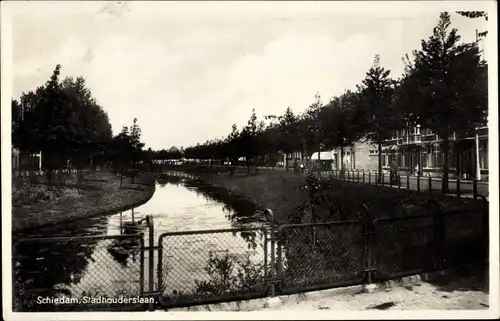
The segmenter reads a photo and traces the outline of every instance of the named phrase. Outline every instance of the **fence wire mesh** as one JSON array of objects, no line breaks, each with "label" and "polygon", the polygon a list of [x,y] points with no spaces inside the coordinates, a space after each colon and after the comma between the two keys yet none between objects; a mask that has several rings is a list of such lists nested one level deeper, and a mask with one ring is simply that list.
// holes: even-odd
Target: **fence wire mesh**
[{"label": "fence wire mesh", "polygon": [[488,257],[488,234],[486,229],[488,228],[488,222],[484,222],[485,217],[481,211],[456,211],[443,215],[444,233],[443,247],[441,260],[444,267],[449,267],[466,263],[472,260],[484,259]]},{"label": "fence wire mesh", "polygon": [[399,218],[391,218],[375,220],[374,225],[374,234],[372,239],[374,247],[373,257],[376,270],[375,275],[377,279],[384,279],[402,273],[418,270],[424,270],[432,268],[434,263],[434,230],[433,217],[430,215]]},{"label": "fence wire mesh", "polygon": [[158,278],[164,306],[182,305],[184,302],[192,304],[209,300],[224,300],[242,296],[265,296],[267,288],[264,281],[265,273],[266,257],[268,253],[264,229],[231,229],[193,232],[166,233],[160,236],[159,244],[162,248],[161,260]]},{"label": "fence wire mesh", "polygon": [[356,221],[345,222],[323,223],[283,226],[279,231],[281,247],[281,262],[278,262],[280,270],[279,274],[282,281],[281,287],[283,291],[303,287],[331,285],[351,280],[361,280],[363,276],[363,232],[362,225]]},{"label": "fence wire mesh", "polygon": [[[134,235],[128,236],[91,237],[30,239],[21,240],[13,245],[13,281],[14,299],[13,306],[15,311],[57,311],[65,307],[46,299],[71,299],[75,306],[84,306],[78,303],[98,303],[96,298],[110,298],[139,296],[141,292],[140,282],[142,277],[141,271],[140,250],[142,243],[141,235]],[[67,309],[69,304],[64,304]]]}]

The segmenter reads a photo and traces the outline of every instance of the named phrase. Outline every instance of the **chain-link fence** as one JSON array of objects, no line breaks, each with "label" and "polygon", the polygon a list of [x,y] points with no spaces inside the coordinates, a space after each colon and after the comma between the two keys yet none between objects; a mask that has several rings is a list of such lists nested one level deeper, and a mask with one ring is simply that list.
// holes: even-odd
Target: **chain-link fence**
[{"label": "chain-link fence", "polygon": [[374,221],[374,233],[372,235],[371,241],[374,247],[373,256],[375,271],[375,277],[378,279],[383,279],[395,276],[401,274],[413,274],[433,267],[434,253],[434,219],[432,215],[420,215],[414,216],[378,219]]},{"label": "chain-link fence", "polygon": [[478,260],[488,258],[489,254],[488,221],[487,217],[488,212],[469,211],[457,211],[446,213],[442,216],[444,230],[441,247],[442,246],[441,267],[445,268],[462,264],[474,260]]},{"label": "chain-link fence", "polygon": [[[99,236],[23,239],[13,244],[13,307],[15,311],[44,311],[79,310],[98,306],[102,298],[116,298],[120,296],[130,297],[142,295],[142,289],[141,284],[143,277],[140,252],[143,245],[142,236],[138,235],[119,235],[117,236]],[[56,297],[67,304],[59,304],[54,301]]]},{"label": "chain-link fence", "polygon": [[488,255],[489,215],[488,203],[486,201],[483,209],[454,211],[442,213],[439,208],[435,208],[433,214],[428,214],[411,216],[376,219],[373,223],[373,232],[369,238],[374,251],[373,258],[376,278],[380,280],[418,273],[423,271],[436,270],[487,259]]},{"label": "chain-link fence", "polygon": [[[442,213],[437,203],[429,203],[428,212],[422,215],[373,219],[367,206],[362,206],[357,220],[286,225],[261,228],[243,228],[163,233],[155,246],[153,218],[147,220],[150,229],[145,240],[143,235],[89,236],[25,239],[13,243],[14,311],[60,311],[99,310],[99,305],[65,304],[59,305],[45,298],[71,298],[77,300],[108,297],[156,296],[162,308],[187,306],[263,297],[269,294],[288,294],[389,279],[435,269],[439,269],[488,258],[488,204],[485,200],[483,209]],[[40,305],[40,298],[45,299]]]},{"label": "chain-link fence", "polygon": [[265,229],[256,228],[248,228],[246,229],[232,229],[186,232],[163,233],[160,237],[159,244],[161,248],[159,256],[158,282],[162,296],[162,307],[189,305],[221,301],[232,299],[246,299],[265,296],[267,291],[264,279],[266,270],[268,254]]},{"label": "chain-link fence", "polygon": [[278,232],[278,236],[280,248],[278,254],[278,276],[281,280],[281,292],[286,293],[291,293],[307,289],[322,288],[338,286],[343,283],[358,283],[362,281],[364,264],[363,259],[364,248],[363,239],[363,228],[360,221],[347,221],[343,222],[337,222],[306,224],[286,225],[281,227]]}]

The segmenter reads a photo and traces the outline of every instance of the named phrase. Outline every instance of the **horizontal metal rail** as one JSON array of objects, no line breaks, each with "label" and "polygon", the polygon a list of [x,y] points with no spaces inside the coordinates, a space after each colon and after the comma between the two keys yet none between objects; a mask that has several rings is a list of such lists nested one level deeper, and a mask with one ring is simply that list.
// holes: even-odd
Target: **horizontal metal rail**
[{"label": "horizontal metal rail", "polygon": [[241,228],[219,229],[202,230],[188,231],[184,231],[168,232],[162,233],[159,237],[159,242],[161,242],[163,238],[168,236],[183,235],[209,234],[221,233],[234,232],[244,232],[257,231],[261,231],[265,232],[266,230],[265,228],[261,227],[256,227],[252,228]]},{"label": "horizontal metal rail", "polygon": [[103,235],[81,236],[60,237],[42,238],[44,237],[29,238],[24,238],[15,240],[14,245],[22,243],[37,242],[45,243],[50,242],[76,242],[97,241],[111,239],[123,239],[140,238],[144,235],[141,233],[137,234],[132,234],[110,235]]},{"label": "horizontal metal rail", "polygon": [[289,224],[281,225],[278,230],[294,228],[301,227],[306,227],[327,226],[336,226],[347,225],[362,224],[361,220],[351,220],[347,221],[337,221],[323,222],[311,223],[293,224]]}]

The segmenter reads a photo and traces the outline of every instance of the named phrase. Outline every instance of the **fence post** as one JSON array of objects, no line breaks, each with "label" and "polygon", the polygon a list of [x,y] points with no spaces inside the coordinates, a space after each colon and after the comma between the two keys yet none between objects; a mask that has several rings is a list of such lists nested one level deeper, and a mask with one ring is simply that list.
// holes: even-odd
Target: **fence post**
[{"label": "fence post", "polygon": [[144,250],[143,251],[144,245],[144,233],[141,232],[140,235],[140,248],[141,246],[140,255],[140,281],[139,279],[140,285],[139,283],[140,291],[140,295],[143,296],[144,294]]},{"label": "fence post", "polygon": [[363,183],[365,183],[365,171],[366,170],[362,169],[362,175]]},{"label": "fence post", "polygon": [[376,187],[378,184],[378,175],[379,177],[378,172],[377,170],[374,170],[375,175],[374,176],[374,182]]},{"label": "fence post", "polygon": [[266,208],[265,213],[269,218],[270,222],[270,230],[271,252],[271,264],[269,272],[269,276],[271,279],[270,285],[271,287],[271,296],[274,297],[276,296],[276,289],[275,282],[274,278],[276,274],[275,272],[276,268],[275,263],[275,237],[276,239],[275,230],[275,225],[274,214],[272,210],[271,209],[267,209]]},{"label": "fence post", "polygon": [[379,176],[381,176],[381,183],[383,187],[385,184],[385,176],[383,170],[382,170]]},{"label": "fence post", "polygon": [[397,172],[396,174],[397,183],[398,189],[398,193],[401,189],[401,181],[400,176]]},{"label": "fence post", "polygon": [[456,181],[457,189],[456,194],[457,192],[457,197],[459,197],[460,199],[461,194],[460,177],[458,174]]},{"label": "fence post", "polygon": [[357,215],[362,224],[363,242],[363,270],[364,274],[365,282],[369,284],[373,283],[373,273],[374,271],[372,259],[373,239],[371,236],[374,230],[373,227],[373,222],[370,215],[368,207],[364,203],[358,207]]},{"label": "fence post", "polygon": [[368,170],[368,177],[369,175],[368,180],[368,184],[371,184],[371,170]]},{"label": "fence post", "polygon": [[432,191],[432,178],[430,174],[431,173],[426,174],[428,175],[428,187],[430,194]]},{"label": "fence post", "polygon": [[[148,289],[151,295],[154,293],[154,230],[153,217],[147,214],[146,218],[146,222],[148,226],[149,230],[149,258],[148,263],[149,273],[148,277],[149,285]],[[149,307],[150,311],[154,311],[154,304],[150,302]]]},{"label": "fence post", "polygon": [[420,173],[417,173],[417,190],[419,193],[421,189],[420,186]]},{"label": "fence post", "polygon": [[361,182],[360,181],[360,173],[359,169],[356,169],[357,175],[357,183]]},{"label": "fence post", "polygon": [[478,198],[477,189],[477,184],[478,182],[476,177],[474,177],[473,180],[472,185],[473,183],[473,198],[476,199]]}]

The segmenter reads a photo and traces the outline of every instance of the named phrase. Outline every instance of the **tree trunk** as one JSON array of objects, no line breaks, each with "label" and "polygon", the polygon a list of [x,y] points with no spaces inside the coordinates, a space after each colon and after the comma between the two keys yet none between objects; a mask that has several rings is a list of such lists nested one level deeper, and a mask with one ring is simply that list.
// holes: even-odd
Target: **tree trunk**
[{"label": "tree trunk", "polygon": [[377,177],[378,183],[381,183],[382,181],[382,146],[380,142],[378,144],[378,173]]},{"label": "tree trunk", "polygon": [[302,162],[304,165],[304,169],[309,168],[308,155],[307,146],[305,140],[303,142],[303,149]]},{"label": "tree trunk", "polygon": [[286,153],[285,154],[285,161],[284,159],[285,165],[284,163],[287,172],[289,172],[289,166],[288,159],[289,161],[288,156],[290,154]]},{"label": "tree trunk", "polygon": [[450,135],[446,134],[443,137],[443,149],[442,147],[443,155],[443,164],[442,168],[443,172],[442,179],[442,192],[444,193],[448,193],[449,191],[449,183],[448,179],[449,165],[448,159],[449,157],[448,153],[449,149],[449,136]]},{"label": "tree trunk", "polygon": [[340,149],[340,178],[343,179],[344,179],[344,161],[343,163],[344,157],[344,146],[341,146]]},{"label": "tree trunk", "polygon": [[321,165],[321,146],[318,150],[318,167],[320,171],[322,170]]}]

